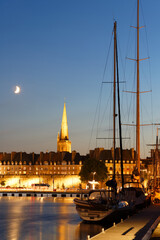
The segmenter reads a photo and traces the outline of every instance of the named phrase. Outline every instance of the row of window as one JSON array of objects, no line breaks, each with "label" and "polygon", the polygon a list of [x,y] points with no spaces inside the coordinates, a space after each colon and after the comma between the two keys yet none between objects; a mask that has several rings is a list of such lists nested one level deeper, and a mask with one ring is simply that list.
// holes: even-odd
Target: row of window
[{"label": "row of window", "polygon": [[[53,162],[43,161],[45,162],[42,162],[38,163],[40,162],[35,162],[34,166],[35,165],[67,165],[67,162],[66,161],[62,161],[62,163],[58,161],[59,162]],[[0,160],[0,165],[22,165],[26,165],[27,163],[25,160],[24,162],[20,161],[19,164],[16,160],[15,163],[13,160],[12,162],[6,161],[8,162],[3,161],[3,164],[2,163]],[[73,162],[70,162],[69,160],[68,165],[75,165],[75,164],[74,160]],[[81,162],[80,160],[79,165],[82,165],[82,161]],[[32,165],[32,163],[30,160],[29,165]]]},{"label": "row of window", "polygon": [[[74,167],[39,167],[41,168],[36,167],[36,170],[44,171],[44,170],[48,171],[49,170],[58,170],[56,169],[61,170],[72,170],[77,169],[81,170],[81,167],[77,167],[73,166]],[[6,171],[13,170],[20,170],[18,171],[23,170],[27,170],[27,169],[27,167],[10,167],[12,168],[8,167],[0,167],[0,171],[3,170],[8,170]],[[34,168],[30,167],[28,169],[30,170],[34,170]]]},{"label": "row of window", "polygon": [[[131,161],[127,160],[123,160],[123,163],[128,163],[132,164],[136,162],[132,160]],[[113,160],[105,160],[105,163],[113,163]],[[121,163],[121,160],[115,160],[115,163]],[[142,163],[142,162],[141,161],[141,163]]]},{"label": "row of window", "polygon": [[[57,172],[51,172],[51,171],[47,173],[45,172],[42,174],[59,174],[66,175],[69,174],[67,175],[75,174],[75,172],[74,171],[70,172],[63,172],[65,171]],[[16,171],[14,172],[15,176],[17,174],[27,174],[27,172],[25,171]],[[5,172],[7,171],[1,172],[0,170],[0,175],[10,174],[14,174],[11,172],[7,172],[9,171]],[[39,175],[39,172],[36,171],[36,175]],[[29,174],[33,174],[33,172],[29,171]]]}]

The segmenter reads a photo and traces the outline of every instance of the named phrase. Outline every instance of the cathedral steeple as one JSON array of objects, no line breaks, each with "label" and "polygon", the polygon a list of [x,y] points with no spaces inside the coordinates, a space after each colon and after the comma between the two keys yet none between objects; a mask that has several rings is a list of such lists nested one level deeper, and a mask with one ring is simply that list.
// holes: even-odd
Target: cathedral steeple
[{"label": "cathedral steeple", "polygon": [[57,152],[62,152],[66,151],[67,152],[71,152],[71,141],[69,141],[68,130],[67,117],[66,108],[66,104],[64,103],[63,113],[62,118],[61,128],[60,135],[58,132],[57,141]]},{"label": "cathedral steeple", "polygon": [[66,104],[64,103],[63,113],[61,126],[60,139],[63,140],[68,140],[69,139],[68,134],[68,130],[67,117],[66,108]]}]

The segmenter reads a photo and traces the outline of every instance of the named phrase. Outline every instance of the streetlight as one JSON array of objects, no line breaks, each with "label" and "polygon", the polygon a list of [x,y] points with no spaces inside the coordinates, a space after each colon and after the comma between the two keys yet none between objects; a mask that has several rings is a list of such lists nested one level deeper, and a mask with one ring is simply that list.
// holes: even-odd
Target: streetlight
[{"label": "streetlight", "polygon": [[97,172],[92,172],[93,176],[93,182],[94,180],[94,176],[96,173]]},{"label": "streetlight", "polygon": [[94,180],[94,175],[97,173],[95,172],[91,172],[93,175],[93,180],[88,182],[92,185],[93,191],[95,189],[95,185],[98,184],[100,184]]}]

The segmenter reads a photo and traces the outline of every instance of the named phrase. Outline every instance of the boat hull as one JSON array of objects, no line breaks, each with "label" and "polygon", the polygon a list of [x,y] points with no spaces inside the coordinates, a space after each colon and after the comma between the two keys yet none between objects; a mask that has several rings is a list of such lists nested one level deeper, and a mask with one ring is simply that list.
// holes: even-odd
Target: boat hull
[{"label": "boat hull", "polygon": [[97,221],[101,221],[106,218],[108,217],[115,212],[115,209],[101,210],[92,209],[81,207],[76,206],[76,209],[78,213],[81,218],[82,219],[86,221],[93,221],[93,222]]}]

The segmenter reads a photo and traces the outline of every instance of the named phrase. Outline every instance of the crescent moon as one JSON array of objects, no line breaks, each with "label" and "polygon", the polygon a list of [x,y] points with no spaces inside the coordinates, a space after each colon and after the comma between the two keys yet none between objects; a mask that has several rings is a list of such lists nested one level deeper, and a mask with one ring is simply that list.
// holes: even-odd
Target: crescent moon
[{"label": "crescent moon", "polygon": [[16,86],[14,93],[17,94],[19,94],[21,90],[19,86]]}]

